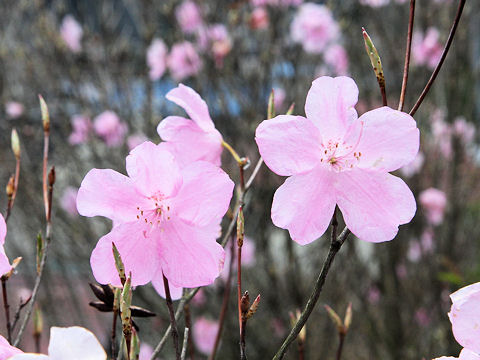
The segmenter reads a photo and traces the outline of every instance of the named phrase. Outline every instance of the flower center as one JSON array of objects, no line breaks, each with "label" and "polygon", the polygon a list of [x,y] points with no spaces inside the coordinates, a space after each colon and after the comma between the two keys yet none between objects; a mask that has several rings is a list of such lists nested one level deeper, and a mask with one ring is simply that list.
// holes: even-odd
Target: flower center
[{"label": "flower center", "polygon": [[354,151],[356,146],[356,145],[349,144],[342,140],[329,140],[326,144],[322,144],[321,162],[326,164],[334,171],[338,172],[348,170],[353,168],[359,162],[362,155],[361,152]]},{"label": "flower center", "polygon": [[151,202],[152,206],[147,206],[147,208],[141,208],[139,205],[137,208],[138,213],[136,217],[139,220],[151,226],[161,226],[162,223],[171,219],[171,207],[169,201],[161,195],[156,194],[148,198]]}]

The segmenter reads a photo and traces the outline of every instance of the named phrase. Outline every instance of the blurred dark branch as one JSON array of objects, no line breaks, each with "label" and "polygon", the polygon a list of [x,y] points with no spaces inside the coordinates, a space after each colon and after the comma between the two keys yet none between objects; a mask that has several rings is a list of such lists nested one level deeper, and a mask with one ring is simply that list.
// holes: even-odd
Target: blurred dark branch
[{"label": "blurred dark branch", "polygon": [[168,308],[172,330],[172,337],[176,356],[176,360],[180,360],[181,353],[181,349],[179,347],[179,338],[177,326],[176,322],[174,309],[169,287],[168,279],[163,274],[163,281],[165,289],[165,293],[166,303]]},{"label": "blurred dark branch", "polygon": [[415,8],[415,0],[410,0],[409,24],[408,27],[406,48],[404,68],[402,85],[400,97],[399,102],[398,110],[401,111],[403,110],[407,85],[409,69],[411,50],[412,39],[413,31],[414,18]]}]

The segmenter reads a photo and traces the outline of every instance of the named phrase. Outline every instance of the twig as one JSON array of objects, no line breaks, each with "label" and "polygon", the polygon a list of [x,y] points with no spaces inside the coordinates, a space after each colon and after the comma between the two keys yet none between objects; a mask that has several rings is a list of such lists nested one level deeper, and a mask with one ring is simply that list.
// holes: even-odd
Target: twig
[{"label": "twig", "polygon": [[6,319],[7,337],[9,344],[11,341],[11,327],[9,306],[7,294],[7,279],[6,279],[2,276],[1,280],[2,284],[2,290],[3,298],[4,310]]},{"label": "twig", "polygon": [[118,309],[114,308],[116,309],[113,309],[113,316],[111,334],[111,352],[112,360],[115,360],[116,358],[116,329],[117,325]]},{"label": "twig", "polygon": [[312,292],[308,300],[304,310],[301,314],[296,323],[283,343],[273,358],[273,360],[280,360],[284,357],[288,347],[295,339],[307,321],[313,310],[317,302],[321,292],[333,260],[350,233],[349,229],[345,227],[341,234],[335,238],[337,225],[336,224],[335,213],[332,222],[332,237],[329,251],[322,267],[322,269],[316,281]]},{"label": "twig", "polygon": [[[185,304],[183,308],[184,309],[185,319],[185,327],[191,329],[192,327],[191,317],[189,304]],[[194,360],[194,354],[195,352],[193,340],[193,336],[189,333],[187,348],[188,346],[189,352],[190,360]]]},{"label": "twig", "polygon": [[171,325],[172,327],[172,337],[176,355],[176,359],[179,360],[181,355],[179,345],[179,337],[178,332],[173,305],[173,302],[171,296],[169,287],[168,280],[165,276],[166,275],[162,275],[165,289],[165,294],[166,302],[169,312]]},{"label": "twig", "polygon": [[404,68],[402,85],[399,102],[398,108],[399,112],[403,110],[407,85],[409,69],[411,49],[413,30],[414,19],[415,7],[415,0],[410,0],[409,24],[408,27],[406,48]]},{"label": "twig", "polygon": [[340,332],[339,335],[339,344],[336,355],[336,360],[340,360],[341,359],[341,355],[342,353],[345,336],[345,333]]},{"label": "twig", "polygon": [[190,328],[186,327],[184,332],[184,336],[182,348],[181,355],[181,360],[185,360],[187,351],[187,347],[189,336],[189,329]]},{"label": "twig", "polygon": [[422,92],[417,101],[409,113],[412,117],[416,113],[433,84],[443,64],[449,50],[452,42],[461,17],[462,13],[466,0],[460,0],[458,6],[456,15],[453,23],[446,43],[439,61],[431,76]]},{"label": "twig", "polygon": [[20,317],[20,313],[23,308],[28,304],[31,299],[31,296],[30,296],[23,302],[21,298],[18,306],[15,312],[14,319],[11,325],[11,329],[12,333],[14,331]]}]

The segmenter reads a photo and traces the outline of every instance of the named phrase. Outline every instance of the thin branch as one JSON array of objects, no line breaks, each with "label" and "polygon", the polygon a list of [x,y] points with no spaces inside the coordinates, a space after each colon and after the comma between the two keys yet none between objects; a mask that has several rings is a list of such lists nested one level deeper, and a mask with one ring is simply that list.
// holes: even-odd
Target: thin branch
[{"label": "thin branch", "polygon": [[116,329],[117,325],[118,309],[115,308],[113,311],[112,327],[111,332],[111,352],[112,360],[115,360],[116,358]]},{"label": "thin branch", "polygon": [[182,348],[181,355],[181,360],[185,360],[187,351],[187,347],[189,336],[189,329],[190,328],[186,327],[184,332],[184,336]]},{"label": "thin branch", "polygon": [[296,338],[307,321],[313,310],[318,300],[333,260],[350,233],[349,229],[345,227],[341,234],[335,238],[334,236],[336,232],[335,215],[332,222],[332,238],[329,251],[324,263],[321,271],[316,281],[312,292],[308,300],[304,310],[301,314],[296,323],[283,343],[273,358],[273,360],[278,360],[283,359],[289,346]]},{"label": "thin branch", "polygon": [[[189,304],[185,304],[184,308],[183,306],[185,317],[185,327],[189,328],[190,330],[192,327],[191,316],[190,311]],[[195,352],[193,338],[192,334],[190,334],[188,338],[188,342],[187,347],[189,351],[190,360],[194,360],[194,356]]]},{"label": "thin branch", "polygon": [[339,335],[339,344],[336,355],[336,360],[340,360],[341,359],[341,355],[342,353],[345,336],[345,333],[340,332]]},{"label": "thin branch", "polygon": [[170,317],[170,320],[172,328],[172,337],[176,355],[176,360],[180,360],[181,352],[180,353],[179,342],[179,338],[177,326],[175,316],[173,305],[173,303],[170,292],[168,281],[168,279],[163,274],[163,279],[165,290],[165,294],[166,302],[168,309]]},{"label": "thin branch", "polygon": [[398,111],[402,111],[404,106],[408,77],[410,60],[412,39],[413,31],[414,18],[415,8],[415,0],[410,0],[409,24],[408,27],[406,48],[404,68],[402,85],[399,102]]},{"label": "thin branch", "polygon": [[30,296],[24,301],[20,300],[19,304],[15,312],[14,319],[11,325],[11,331],[13,332],[19,320],[21,311],[22,311],[24,307],[28,304],[31,299],[31,296]]},{"label": "thin branch", "polygon": [[456,15],[453,23],[446,43],[440,59],[438,63],[426,85],[422,92],[417,101],[409,113],[412,117],[416,113],[433,84],[443,64],[451,45],[462,14],[462,13],[466,0],[460,0],[458,6]]},{"label": "thin branch", "polygon": [[7,279],[2,276],[1,280],[2,284],[2,288],[3,300],[5,316],[6,319],[7,337],[9,344],[11,341],[11,327],[9,306],[7,292]]}]

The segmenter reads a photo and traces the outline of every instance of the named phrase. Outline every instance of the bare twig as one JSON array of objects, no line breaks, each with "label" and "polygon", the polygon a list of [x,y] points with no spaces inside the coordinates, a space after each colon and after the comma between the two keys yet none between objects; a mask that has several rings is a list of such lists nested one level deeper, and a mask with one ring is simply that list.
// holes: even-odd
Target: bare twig
[{"label": "bare twig", "polygon": [[339,332],[339,344],[336,355],[336,360],[340,360],[341,359],[341,355],[342,353],[345,336],[347,334]]},{"label": "bare twig", "polygon": [[181,355],[179,345],[179,337],[178,332],[173,305],[173,303],[170,292],[168,281],[168,279],[163,274],[163,279],[165,290],[165,294],[166,302],[168,309],[170,317],[170,321],[172,329],[172,337],[176,355],[176,359],[179,360]]},{"label": "bare twig", "polygon": [[11,340],[11,328],[10,315],[8,299],[7,294],[7,286],[6,288],[7,283],[7,279],[3,277],[1,279],[2,285],[2,289],[3,299],[4,309],[6,320],[7,338],[10,344]]},{"label": "bare twig", "polygon": [[414,19],[415,7],[415,0],[410,0],[409,24],[408,26],[406,47],[404,68],[402,86],[401,91],[398,108],[399,112],[403,110],[407,85],[409,69],[411,49],[413,30]]},{"label": "bare twig", "polygon": [[31,299],[31,296],[30,296],[24,301],[20,300],[19,304],[15,312],[14,319],[11,325],[11,331],[13,332],[19,320],[21,311],[22,311],[24,307],[28,304]]},{"label": "bare twig", "polygon": [[182,348],[181,355],[181,360],[185,360],[187,351],[187,347],[189,336],[189,329],[190,328],[186,327],[184,332],[184,336]]},{"label": "bare twig", "polygon": [[442,66],[447,55],[451,45],[462,14],[462,13],[466,0],[460,0],[458,6],[456,15],[453,23],[446,43],[439,61],[431,76],[421,94],[413,107],[409,113],[412,117],[416,113],[433,84]]}]

